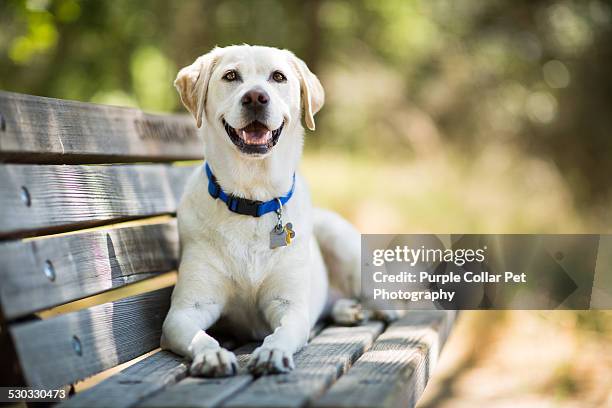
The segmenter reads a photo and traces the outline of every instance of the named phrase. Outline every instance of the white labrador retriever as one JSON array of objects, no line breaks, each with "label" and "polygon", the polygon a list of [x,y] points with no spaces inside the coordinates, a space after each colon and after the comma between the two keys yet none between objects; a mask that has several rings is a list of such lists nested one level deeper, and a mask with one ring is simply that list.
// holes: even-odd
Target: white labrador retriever
[{"label": "white labrador retriever", "polygon": [[[313,209],[305,182],[296,172],[302,151],[304,131],[301,123],[302,111],[306,126],[313,131],[315,127],[314,116],[324,103],[324,91],[319,81],[303,62],[288,51],[259,46],[240,45],[214,49],[180,71],[175,82],[183,103],[193,115],[204,139],[207,169],[198,169],[189,180],[178,213],[182,258],[170,310],[163,327],[162,347],[192,359],[191,375],[224,376],[236,373],[236,357],[206,332],[220,317],[235,335],[263,340],[263,345],[253,352],[248,368],[255,374],[286,372],[294,367],[292,355],[306,344],[311,329],[324,310],[328,296],[328,279],[348,297],[356,297],[359,286],[360,241],[358,232],[347,222],[334,213]],[[358,303],[344,300],[336,303],[332,313],[337,322],[351,324],[364,319]]]}]

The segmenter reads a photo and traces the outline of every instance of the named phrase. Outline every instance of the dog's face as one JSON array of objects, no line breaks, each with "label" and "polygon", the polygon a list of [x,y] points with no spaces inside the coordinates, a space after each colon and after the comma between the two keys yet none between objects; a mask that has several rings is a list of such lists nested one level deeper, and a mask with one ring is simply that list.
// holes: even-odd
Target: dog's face
[{"label": "dog's face", "polygon": [[204,123],[212,131],[210,137],[219,137],[248,157],[264,157],[272,151],[287,129],[292,129],[300,123],[303,106],[306,125],[314,131],[314,114],[323,106],[324,96],[322,87],[316,76],[312,74],[303,62],[288,51],[265,47],[244,45],[216,48],[179,72],[175,83],[184,104],[196,119],[198,128]]}]

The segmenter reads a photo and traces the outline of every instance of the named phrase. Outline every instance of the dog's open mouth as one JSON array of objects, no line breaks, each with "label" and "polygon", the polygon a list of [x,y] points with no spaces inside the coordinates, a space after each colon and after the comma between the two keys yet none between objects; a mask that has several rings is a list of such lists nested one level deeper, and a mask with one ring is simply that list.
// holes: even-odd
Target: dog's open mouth
[{"label": "dog's open mouth", "polygon": [[274,147],[278,141],[281,133],[283,129],[284,123],[276,130],[271,130],[263,124],[257,121],[253,122],[241,129],[236,129],[232,127],[223,119],[222,120],[223,124],[226,131],[231,140],[242,152],[250,154],[264,154]]}]

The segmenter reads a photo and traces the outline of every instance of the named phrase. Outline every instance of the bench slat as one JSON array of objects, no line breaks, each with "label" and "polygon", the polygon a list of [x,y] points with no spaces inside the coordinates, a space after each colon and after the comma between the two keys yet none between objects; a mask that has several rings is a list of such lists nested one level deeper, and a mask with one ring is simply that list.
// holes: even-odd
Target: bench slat
[{"label": "bench slat", "polygon": [[142,360],[105,380],[93,387],[75,395],[70,399],[60,404],[58,408],[79,407],[100,408],[113,407],[117,408],[134,406],[144,398],[183,378],[187,375],[188,366],[182,357],[167,351],[162,350]]},{"label": "bench slat", "polygon": [[0,237],[32,235],[86,227],[107,222],[175,212],[184,186],[194,167],[159,165],[91,166],[54,166],[10,165],[0,166]]},{"label": "bench slat", "polygon": [[218,407],[225,400],[229,397],[242,389],[252,382],[252,376],[245,374],[232,377],[218,379],[212,378],[199,378],[189,377],[172,386],[151,398],[146,400],[143,404],[137,406],[141,408],[157,408],[178,407],[203,408]]},{"label": "bench slat", "polygon": [[286,374],[260,377],[242,391],[222,405],[225,407],[237,408],[256,407],[301,407],[319,396],[339,377],[346,372],[353,362],[368,349],[383,329],[383,324],[379,322],[371,322],[362,326],[350,327],[331,327],[324,330],[306,347],[295,355],[296,369]]},{"label": "bench slat", "polygon": [[0,131],[0,162],[45,163],[94,163],[152,161],[168,161],[201,159],[203,151],[202,144],[197,135],[193,118],[187,115],[160,115],[146,114],[137,109],[108,106],[47,98],[0,91],[0,113],[3,119],[3,125]]},{"label": "bench slat", "polygon": [[347,374],[340,378],[321,399],[315,402],[314,407],[414,407],[432,373],[436,361],[454,320],[455,312],[435,311],[411,311],[406,317],[393,324],[377,339],[372,348],[361,356]]},{"label": "bench slat", "polygon": [[178,236],[176,220],[158,224],[89,231],[75,234],[23,241],[13,241],[0,243],[0,258],[2,262],[0,269],[0,302],[4,319],[11,319],[129,284],[176,269],[178,262]]},{"label": "bench slat", "polygon": [[13,324],[9,329],[20,358],[22,369],[29,386],[51,388],[69,384],[130,360],[159,347],[162,323],[169,308],[172,287],[158,290],[44,320]]}]

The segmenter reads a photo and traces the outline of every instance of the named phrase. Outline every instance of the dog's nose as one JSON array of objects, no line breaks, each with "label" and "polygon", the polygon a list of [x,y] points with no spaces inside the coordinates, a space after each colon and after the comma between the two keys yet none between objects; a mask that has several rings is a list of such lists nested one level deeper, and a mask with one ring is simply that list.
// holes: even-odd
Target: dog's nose
[{"label": "dog's nose", "polygon": [[262,105],[266,105],[269,100],[269,96],[263,89],[259,88],[253,88],[245,93],[241,99],[242,105],[246,107],[258,107]]}]

